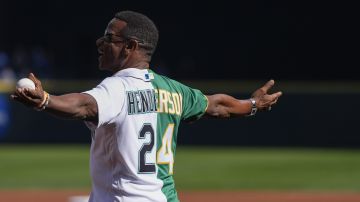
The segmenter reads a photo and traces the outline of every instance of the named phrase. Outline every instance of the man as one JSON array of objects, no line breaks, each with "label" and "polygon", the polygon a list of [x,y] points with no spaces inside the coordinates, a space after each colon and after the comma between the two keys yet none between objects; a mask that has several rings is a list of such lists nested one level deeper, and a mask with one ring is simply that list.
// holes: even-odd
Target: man
[{"label": "man", "polygon": [[106,78],[94,89],[81,93],[74,93],[57,96],[50,95],[42,89],[41,83],[32,73],[28,77],[35,82],[36,90],[18,88],[11,97],[15,100],[38,110],[43,110],[58,117],[81,120],[85,121],[92,133],[92,140],[90,160],[90,165],[92,180],[91,202],[108,202],[112,201],[133,202],[151,202],[178,201],[173,178],[174,162],[174,155],[176,147],[177,131],[181,120],[193,121],[198,119],[205,114],[209,116],[223,118],[238,116],[254,115],[257,110],[269,110],[277,101],[282,92],[267,95],[267,91],[274,85],[273,79],[253,93],[252,99],[238,100],[228,95],[220,94],[204,96],[199,90],[193,89],[173,80],[157,74],[150,69],[149,64],[158,40],[158,30],[152,21],[142,14],[130,11],[123,11],[116,14],[107,26],[104,36],[98,39],[96,43],[99,54],[99,69],[111,71],[113,76]]}]

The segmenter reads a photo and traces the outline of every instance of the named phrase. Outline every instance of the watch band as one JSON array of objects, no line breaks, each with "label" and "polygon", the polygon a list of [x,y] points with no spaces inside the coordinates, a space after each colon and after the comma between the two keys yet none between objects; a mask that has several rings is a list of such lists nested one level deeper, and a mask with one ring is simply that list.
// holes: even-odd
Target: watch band
[{"label": "watch band", "polygon": [[252,116],[256,114],[257,110],[258,110],[256,106],[256,100],[252,98],[248,99],[251,101],[252,105],[251,111],[249,115],[247,116]]}]

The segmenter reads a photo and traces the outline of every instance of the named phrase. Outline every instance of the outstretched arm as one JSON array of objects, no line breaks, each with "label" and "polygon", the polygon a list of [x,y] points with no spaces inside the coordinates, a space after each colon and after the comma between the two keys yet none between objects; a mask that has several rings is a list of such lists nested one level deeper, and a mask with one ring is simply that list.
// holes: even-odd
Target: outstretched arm
[{"label": "outstretched arm", "polygon": [[46,94],[43,89],[40,81],[31,73],[29,77],[35,84],[35,90],[32,90],[24,88],[17,88],[16,90],[10,97],[15,100],[29,107],[41,110],[43,108],[48,112],[56,116],[61,118],[72,119],[85,120],[90,121],[97,122],[98,117],[97,104],[95,99],[91,96],[87,94],[79,93],[64,94],[59,96],[49,95],[48,102],[45,108],[43,107],[46,100]]},{"label": "outstretched arm", "polygon": [[[271,94],[267,94],[268,90],[274,85],[274,80],[270,80],[262,87],[255,91],[252,95],[251,99],[243,100],[239,100],[231,96],[225,94],[221,94],[209,95],[207,96],[209,103],[206,112],[208,116],[219,118],[227,118],[232,117],[245,116],[250,115],[253,108],[254,107],[258,110],[270,110],[272,105],[274,105],[282,94],[282,92],[278,92]],[[254,102],[255,106],[253,106]]]}]

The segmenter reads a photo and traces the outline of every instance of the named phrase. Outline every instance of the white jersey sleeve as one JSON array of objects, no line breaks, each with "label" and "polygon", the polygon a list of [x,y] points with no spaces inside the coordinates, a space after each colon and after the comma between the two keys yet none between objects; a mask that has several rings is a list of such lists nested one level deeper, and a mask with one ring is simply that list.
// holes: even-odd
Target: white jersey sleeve
[{"label": "white jersey sleeve", "polygon": [[96,100],[98,109],[98,119],[97,128],[105,124],[111,123],[114,119],[122,110],[124,106],[125,100],[125,91],[124,86],[120,78],[109,77],[104,80],[97,86],[91,90],[83,92],[92,96]]}]

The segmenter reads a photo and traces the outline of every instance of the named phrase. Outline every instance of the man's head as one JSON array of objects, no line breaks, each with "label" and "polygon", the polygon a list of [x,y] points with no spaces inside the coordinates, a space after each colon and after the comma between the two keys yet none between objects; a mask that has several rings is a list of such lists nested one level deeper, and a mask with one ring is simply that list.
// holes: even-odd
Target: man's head
[{"label": "man's head", "polygon": [[149,63],[154,52],[155,51],[158,39],[158,31],[154,23],[149,18],[142,14],[131,11],[122,11],[115,14],[115,16],[109,23],[105,31],[104,36],[98,39],[97,42],[98,50],[100,55],[99,60],[99,69],[114,71],[129,67],[135,63],[140,62],[145,62]]}]

